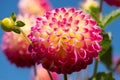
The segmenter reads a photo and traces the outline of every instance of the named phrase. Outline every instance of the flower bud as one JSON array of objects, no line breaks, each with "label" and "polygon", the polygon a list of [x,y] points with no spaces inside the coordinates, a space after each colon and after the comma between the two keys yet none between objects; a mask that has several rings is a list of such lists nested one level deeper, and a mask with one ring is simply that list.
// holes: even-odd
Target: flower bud
[{"label": "flower bud", "polygon": [[[12,31],[13,32],[5,32],[2,38],[2,43],[1,47],[4,54],[9,61],[10,63],[14,64],[18,67],[22,68],[26,67],[28,68],[32,67],[35,63],[35,61],[34,61],[32,56],[31,55],[31,54],[28,50],[29,43],[28,43],[22,34],[17,34]],[[35,23],[36,17],[33,15],[26,14],[22,15],[23,14],[18,14],[17,16],[17,20],[15,21],[18,21],[23,20],[21,21],[25,22],[26,25],[24,27],[20,27],[23,31],[24,29],[24,31],[27,36],[30,32],[31,25],[34,25]],[[12,43],[13,42],[15,43]]]},{"label": "flower bud", "polygon": [[83,9],[88,10],[95,9],[99,9],[99,2],[95,0],[86,0],[80,4]]},{"label": "flower bud", "polygon": [[1,22],[1,26],[4,31],[9,32],[13,30],[14,28],[14,21],[10,18],[4,18]]}]

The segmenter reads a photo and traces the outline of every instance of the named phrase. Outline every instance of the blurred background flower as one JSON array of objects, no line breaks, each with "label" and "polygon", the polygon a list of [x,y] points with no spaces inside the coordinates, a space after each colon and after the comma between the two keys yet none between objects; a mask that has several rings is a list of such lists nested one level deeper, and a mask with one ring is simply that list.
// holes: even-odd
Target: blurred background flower
[{"label": "blurred background flower", "polygon": [[97,17],[99,13],[99,1],[97,0],[84,0],[84,1],[80,3],[80,7],[83,9],[84,9],[90,12],[94,12],[95,16]]},{"label": "blurred background flower", "polygon": [[113,0],[115,1],[111,0],[104,0],[108,5],[113,6],[120,7],[120,0]]},{"label": "blurred background flower", "polygon": [[[9,32],[5,32],[3,36],[3,40],[2,47],[4,53],[10,62],[13,63],[18,67],[30,67],[34,65],[35,63],[34,59],[32,58],[31,54],[28,50],[29,43],[26,40],[22,34],[20,34],[20,35],[13,32],[7,33]],[[51,9],[51,7],[48,1],[46,0],[30,0],[32,1],[26,0],[20,0],[18,4],[19,12],[19,14],[17,16],[17,20],[21,20],[25,22],[25,25],[22,29],[25,33],[27,36],[30,32],[30,28],[34,25],[35,25],[36,20],[36,16],[44,15],[45,12]]]},{"label": "blurred background flower", "polygon": [[[2,41],[3,39],[2,48],[4,53],[10,62],[14,64],[18,67],[30,67],[34,65],[35,63],[35,62],[32,57],[30,52],[28,50],[29,43],[28,43],[22,34],[17,34],[13,32],[5,32],[3,36],[3,37]],[[20,20],[24,21],[26,25],[23,27],[21,28],[25,31],[26,35],[30,32],[30,27],[35,24],[36,17],[31,15],[26,14],[24,15],[19,15],[18,14],[17,19]]]},{"label": "blurred background flower", "polygon": [[25,13],[37,15],[42,15],[47,11],[51,9],[51,6],[49,2],[48,1],[50,0],[19,0],[18,9],[19,7],[19,12],[22,14],[27,14]]},{"label": "blurred background flower", "polygon": [[99,8],[99,4],[98,0],[84,0],[84,2],[80,3],[81,7],[84,9],[89,10],[91,8]]},{"label": "blurred background flower", "polygon": [[114,71],[120,76],[120,56],[114,56],[112,60],[112,66]]}]

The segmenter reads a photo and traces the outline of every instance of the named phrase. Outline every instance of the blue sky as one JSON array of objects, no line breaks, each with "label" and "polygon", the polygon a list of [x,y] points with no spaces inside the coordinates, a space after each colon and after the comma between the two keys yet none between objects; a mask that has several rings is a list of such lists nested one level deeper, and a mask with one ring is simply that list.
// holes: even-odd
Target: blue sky
[{"label": "blue sky", "polygon": [[[0,80],[30,80],[31,69],[26,69],[28,68],[23,69],[19,68],[16,68],[16,66],[12,64],[11,66],[11,64],[2,53],[1,48],[0,51]],[[119,55],[120,57],[120,33],[119,35],[120,29],[120,18],[119,18],[113,22],[109,25],[108,26],[106,29],[106,31],[108,31],[112,33],[113,37],[112,45],[113,47],[113,52],[114,54],[112,55]],[[0,0],[0,19],[5,18],[3,17],[7,17],[13,12],[15,12],[17,15],[18,11],[17,4],[18,4],[18,0],[11,0],[13,1],[7,0]],[[82,0],[50,0],[51,4],[52,4],[53,8],[64,7],[78,7],[78,2]],[[117,9],[116,7],[112,7],[108,6],[105,2],[103,6],[104,7],[103,11],[103,15],[104,15],[112,11],[113,10]],[[105,70],[105,67],[101,64],[100,63],[99,71],[101,71]],[[1,39],[3,34],[3,32],[0,28],[0,44],[2,43]],[[90,68],[92,66],[91,64]],[[118,80],[117,78],[116,80]]]}]

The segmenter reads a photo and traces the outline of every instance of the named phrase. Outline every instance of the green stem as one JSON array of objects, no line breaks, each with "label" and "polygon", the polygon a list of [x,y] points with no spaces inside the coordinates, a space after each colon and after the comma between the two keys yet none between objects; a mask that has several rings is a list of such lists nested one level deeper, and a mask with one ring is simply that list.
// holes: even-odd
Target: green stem
[{"label": "green stem", "polygon": [[82,73],[78,72],[77,73],[76,79],[78,80],[82,80],[79,78],[81,78],[81,74]]},{"label": "green stem", "polygon": [[[32,43],[25,33],[22,29],[18,27],[18,28],[21,32],[24,37],[30,45],[34,45]],[[37,80],[37,74],[36,67],[36,63],[34,66],[34,70],[35,80]]]},{"label": "green stem", "polygon": [[37,80],[37,74],[36,63],[34,66],[34,74],[35,78],[33,79]]},{"label": "green stem", "polygon": [[27,36],[22,29],[18,27],[22,34],[30,45],[33,45],[29,38]]},{"label": "green stem", "polygon": [[67,80],[67,74],[64,74],[64,80]]},{"label": "green stem", "polygon": [[53,80],[52,76],[49,70],[47,70],[48,74],[49,74],[50,80]]},{"label": "green stem", "polygon": [[[29,38],[27,36],[22,29],[18,27],[21,32],[30,45],[33,45]],[[37,80],[37,74],[36,69],[36,65],[35,63],[34,68],[35,80]],[[50,77],[50,80],[53,80],[51,73],[47,70],[48,73]]]},{"label": "green stem", "polygon": [[[102,19],[102,14],[103,4],[103,0],[100,0],[100,5],[99,12],[99,16],[98,16],[101,21]],[[95,77],[97,72],[98,66],[98,59],[96,59],[95,62],[94,67],[93,78]]]},{"label": "green stem", "polygon": [[96,59],[95,62],[94,66],[94,70],[93,77],[95,77],[97,72],[98,66],[98,59]]},{"label": "green stem", "polygon": [[[30,45],[33,45],[29,38],[27,36],[22,29],[18,27],[21,32]],[[37,74],[36,69],[36,65],[35,63],[34,68],[35,80],[37,80]],[[49,70],[47,70],[48,73],[50,77],[50,80],[53,80],[52,76]]]},{"label": "green stem", "polygon": [[102,14],[103,4],[103,0],[100,0],[100,4],[99,13],[99,19],[102,20]]}]

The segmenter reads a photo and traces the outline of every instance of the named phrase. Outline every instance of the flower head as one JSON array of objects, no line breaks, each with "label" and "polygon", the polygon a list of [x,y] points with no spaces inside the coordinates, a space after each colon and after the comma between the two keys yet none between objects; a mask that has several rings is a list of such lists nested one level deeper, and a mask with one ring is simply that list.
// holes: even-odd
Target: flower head
[{"label": "flower head", "polygon": [[[5,32],[5,34],[3,36],[3,41],[2,48],[4,53],[10,62],[14,64],[19,67],[32,67],[30,66],[34,65],[35,62],[32,57],[29,51],[28,52],[28,48],[29,44],[23,36],[22,34],[17,34],[13,32]],[[25,22],[26,26],[25,26],[21,29],[25,29],[24,30],[26,33],[27,35],[30,31],[30,27],[28,27],[35,24],[35,16],[24,14],[26,15],[18,15],[17,18],[19,20],[21,20]]]},{"label": "flower head", "polygon": [[[51,9],[51,6],[49,2],[47,1],[49,0],[20,0],[18,6],[20,10],[21,11],[19,12],[24,14],[25,13],[37,15],[42,15],[47,11]],[[34,6],[34,7],[33,8],[33,6]]]},{"label": "flower head", "polygon": [[120,0],[113,0],[115,1],[111,0],[104,0],[105,2],[111,6],[113,6],[120,7]]},{"label": "flower head", "polygon": [[86,14],[82,11],[81,10],[77,10],[74,8],[60,8],[47,12],[45,16],[37,18],[37,21],[35,26],[31,28],[31,32],[28,37],[30,38],[34,46],[32,48],[31,46],[31,51],[36,52],[36,55],[39,55],[37,59],[42,63],[43,67],[50,70],[50,71],[54,71],[58,73],[71,73],[75,71],[79,71],[82,69],[86,68],[87,65],[92,63],[92,59],[98,57],[98,53],[101,49],[101,47],[98,43],[102,40],[102,36],[100,34],[101,30],[97,25],[96,21],[91,18],[90,15]]},{"label": "flower head", "polygon": [[[50,80],[50,77],[46,69],[43,68],[42,65],[38,65],[36,68],[36,73],[37,71],[36,75],[37,73],[36,78],[38,80]],[[59,80],[59,75],[58,74],[54,72],[50,72],[52,76],[53,80]],[[35,76],[34,78],[35,75],[33,75],[33,79],[31,80],[35,80]]]}]

